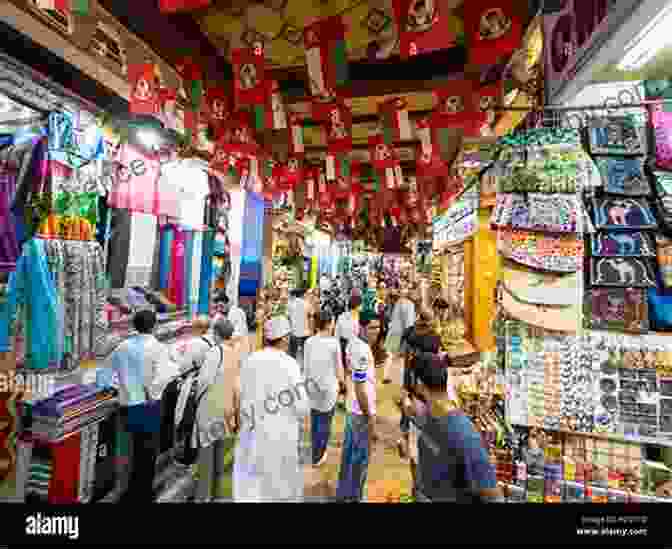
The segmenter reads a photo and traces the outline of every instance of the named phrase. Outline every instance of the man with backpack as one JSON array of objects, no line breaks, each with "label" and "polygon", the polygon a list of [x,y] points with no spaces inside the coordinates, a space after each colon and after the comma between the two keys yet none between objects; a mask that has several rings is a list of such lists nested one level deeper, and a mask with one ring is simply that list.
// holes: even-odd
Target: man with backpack
[{"label": "man with backpack", "polygon": [[[224,497],[232,497],[233,455],[238,427],[240,356],[239,350],[232,340],[236,328],[228,319],[220,319],[215,323],[213,331],[215,344],[206,356],[198,376],[195,407],[196,419],[192,441],[198,453],[198,472],[197,501],[204,502],[213,498],[215,484],[228,486]],[[224,478],[220,484],[220,478]]]}]

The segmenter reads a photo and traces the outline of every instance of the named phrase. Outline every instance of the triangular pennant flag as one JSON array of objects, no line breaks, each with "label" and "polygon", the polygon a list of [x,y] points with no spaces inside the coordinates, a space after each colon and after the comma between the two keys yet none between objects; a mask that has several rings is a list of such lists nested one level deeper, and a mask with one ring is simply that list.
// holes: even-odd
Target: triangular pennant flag
[{"label": "triangular pennant flag", "polygon": [[304,45],[306,53],[306,62],[312,96],[327,99],[335,99],[337,90],[345,86],[349,81],[345,37],[345,27],[341,15],[327,18],[307,26],[304,30]]},{"label": "triangular pennant flag", "polygon": [[227,89],[222,86],[213,86],[208,88],[205,95],[209,120],[209,123],[213,128],[217,140],[223,131],[225,125],[231,114],[231,107],[230,96]]}]

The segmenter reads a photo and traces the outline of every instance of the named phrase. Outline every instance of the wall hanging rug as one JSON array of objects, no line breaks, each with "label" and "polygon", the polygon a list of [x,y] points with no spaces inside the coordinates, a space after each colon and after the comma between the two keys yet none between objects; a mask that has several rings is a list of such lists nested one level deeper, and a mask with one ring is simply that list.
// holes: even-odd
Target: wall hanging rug
[{"label": "wall hanging rug", "polygon": [[666,231],[672,231],[672,173],[656,171],[652,173],[655,182],[656,200],[656,204],[661,224]]},{"label": "wall hanging rug", "polygon": [[656,238],[657,256],[659,268],[663,286],[667,288],[672,288],[672,239],[665,237],[661,235],[657,235]]},{"label": "wall hanging rug", "polygon": [[582,239],[570,234],[564,235],[553,235],[510,229],[500,229],[498,233],[498,250],[503,256],[520,264],[538,269],[556,272],[574,272],[580,269],[583,262],[584,244]]},{"label": "wall hanging rug", "polygon": [[597,229],[630,230],[655,229],[658,225],[652,212],[648,200],[641,198],[627,198],[612,196],[604,196],[606,197],[592,199],[592,203],[594,218],[594,224]]},{"label": "wall hanging rug", "polygon": [[609,155],[640,156],[646,154],[645,138],[644,129],[640,127],[629,117],[608,117],[592,120],[587,127],[589,150],[593,155]]},{"label": "wall hanging rug", "polygon": [[580,301],[580,283],[582,278],[577,273],[567,274],[560,274],[536,271],[507,261],[502,270],[502,277],[503,285],[517,297],[529,304],[557,306],[571,306]]},{"label": "wall hanging rug", "polygon": [[540,305],[526,301],[524,297],[517,294],[502,284],[502,297],[501,304],[504,311],[509,317],[523,321],[533,326],[555,331],[569,333],[576,333],[580,328],[581,309],[578,303],[568,306],[558,306]]},{"label": "wall hanging rug", "polygon": [[559,146],[555,145],[546,147],[525,147],[507,148],[501,154],[493,174],[497,176],[499,192],[508,192],[574,193],[578,190],[602,185],[598,171],[591,158],[582,150],[578,149],[574,146]]},{"label": "wall hanging rug", "polygon": [[649,330],[649,320],[648,307],[645,290],[637,288],[592,288],[586,293],[585,302],[584,318],[588,327],[597,330],[611,330],[629,332],[645,332]]},{"label": "wall hanging rug", "polygon": [[629,158],[609,157],[595,158],[595,162],[598,168],[602,179],[605,192],[617,195],[634,196],[647,196],[651,194],[651,188],[647,177],[644,172],[644,159],[641,157]]},{"label": "wall hanging rug", "polygon": [[656,250],[651,235],[641,232],[601,232],[590,236],[591,250],[592,257],[656,257]]},{"label": "wall hanging rug", "polygon": [[654,130],[655,148],[655,166],[663,170],[672,170],[672,113],[664,112],[663,105],[651,105],[651,122]]},{"label": "wall hanging rug", "polygon": [[672,329],[672,294],[668,291],[662,291],[657,287],[648,289],[648,295],[649,317],[652,330],[668,332]]},{"label": "wall hanging rug", "polygon": [[590,258],[590,284],[594,286],[637,287],[637,288],[656,287],[655,275],[650,261],[645,258],[619,257],[611,258]]},{"label": "wall hanging rug", "polygon": [[515,193],[507,194],[503,193],[497,195],[497,203],[492,215],[491,224],[496,227],[508,227],[553,233],[576,233],[579,229],[578,221],[583,212],[581,202],[575,194],[550,194],[537,193],[519,194]]}]

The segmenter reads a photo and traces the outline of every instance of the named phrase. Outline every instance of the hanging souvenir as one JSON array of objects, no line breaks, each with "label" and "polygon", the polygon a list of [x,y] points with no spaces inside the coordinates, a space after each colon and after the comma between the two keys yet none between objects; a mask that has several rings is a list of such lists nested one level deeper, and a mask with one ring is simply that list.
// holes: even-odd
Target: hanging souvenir
[{"label": "hanging souvenir", "polygon": [[474,0],[464,4],[464,23],[469,55],[469,64],[483,66],[496,64],[500,59],[507,58],[521,45],[523,32],[523,23],[514,10],[516,4],[515,0]]},{"label": "hanging souvenir", "polygon": [[255,105],[254,109],[255,115],[255,126],[258,131],[262,131],[267,129],[276,130],[286,129],[288,127],[286,107],[280,92],[278,82],[274,80],[270,80],[266,82],[265,104],[261,104]]},{"label": "hanging souvenir", "polygon": [[38,8],[49,11],[57,11],[66,14],[88,15],[90,10],[89,0],[35,0],[35,3]]},{"label": "hanging souvenir", "polygon": [[177,131],[178,127],[177,112],[177,91],[174,89],[164,88],[160,88],[158,95],[159,111],[159,118],[166,129]]},{"label": "hanging souvenir", "polygon": [[491,126],[495,123],[496,113],[495,108],[501,104],[502,100],[503,83],[501,81],[481,87],[475,91],[475,100],[474,102],[479,112],[485,116],[485,122]]},{"label": "hanging souvenir", "polygon": [[312,208],[315,202],[317,179],[316,169],[310,169],[310,168],[305,171],[305,200],[306,206]]},{"label": "hanging souvenir", "polygon": [[383,135],[385,142],[389,145],[399,141],[409,141],[413,139],[413,131],[407,108],[407,102],[402,98],[397,97],[380,104],[379,103],[378,112],[382,122],[383,128]]},{"label": "hanging souvenir", "polygon": [[336,154],[328,153],[325,158],[326,177],[329,182],[334,181],[340,178],[350,178],[350,159],[348,154],[344,153]]},{"label": "hanging souvenir", "polygon": [[192,57],[184,57],[178,63],[176,68],[179,75],[182,77],[184,89],[187,95],[187,105],[184,112],[184,126],[187,136],[187,140],[191,143],[195,141],[198,135],[200,120],[200,115],[203,97],[203,73],[202,68]]},{"label": "hanging souvenir", "polygon": [[374,168],[375,172],[374,178],[379,190],[381,190],[380,183],[384,182],[384,188],[392,190],[396,188],[400,169],[398,158],[393,148],[386,144],[382,136],[378,135],[369,137],[369,144],[371,163]]},{"label": "hanging souvenir", "polygon": [[223,130],[224,126],[230,115],[231,111],[229,100],[229,95],[223,86],[214,86],[207,89],[205,96],[207,105],[208,121],[214,131],[215,139],[219,139]]},{"label": "hanging souvenir", "polygon": [[151,63],[146,63],[142,64],[132,64],[128,66],[128,81],[131,89],[130,110],[131,114],[144,115],[156,115],[159,109],[158,86],[155,70],[155,65]]},{"label": "hanging souvenir", "polygon": [[303,123],[301,117],[295,113],[289,113],[289,129],[290,133],[289,146],[290,153],[295,156],[303,156],[305,153],[304,136]]},{"label": "hanging souvenir", "polygon": [[399,35],[400,53],[402,60],[415,55],[451,48],[456,45],[455,19],[451,16],[449,3],[438,0],[393,0],[393,7]]},{"label": "hanging souvenir", "polygon": [[252,105],[257,106],[265,104],[268,89],[265,78],[265,61],[263,44],[257,43],[253,48],[243,49],[235,49],[232,53],[232,62],[234,74],[234,96],[236,108]]},{"label": "hanging souvenir", "polygon": [[432,137],[432,127],[429,119],[423,119],[416,122],[416,134],[420,142],[416,151],[416,174],[421,177],[444,176],[448,174],[449,169],[449,165],[442,159],[438,148],[434,147]]},{"label": "hanging souvenir", "polygon": [[477,111],[477,107],[474,101],[475,96],[474,83],[470,80],[455,80],[440,89],[434,91],[437,102],[437,106],[433,118],[434,120],[437,115],[456,126],[463,122],[471,120],[472,115]]},{"label": "hanging souvenir", "polygon": [[303,175],[302,160],[297,157],[289,157],[287,161],[285,172],[284,176],[287,181],[290,188],[295,189],[297,185],[303,181]]},{"label": "hanging souvenir", "polygon": [[345,38],[345,26],[340,16],[333,16],[317,22],[305,28],[304,35],[307,69],[310,85],[311,95],[324,101],[330,102],[334,100],[338,91],[348,84],[349,80]]},{"label": "hanging souvenir", "polygon": [[205,8],[210,6],[211,0],[159,0],[159,8],[162,13],[172,13],[185,12]]}]

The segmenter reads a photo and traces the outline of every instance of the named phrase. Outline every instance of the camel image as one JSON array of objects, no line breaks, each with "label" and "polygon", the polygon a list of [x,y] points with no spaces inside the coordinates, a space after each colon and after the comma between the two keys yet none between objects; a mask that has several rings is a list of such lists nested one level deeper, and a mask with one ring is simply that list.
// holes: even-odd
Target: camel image
[{"label": "camel image", "polygon": [[612,234],[608,237],[618,244],[618,253],[625,255],[630,255],[628,254],[636,255],[636,241],[634,237],[629,234],[624,233],[622,234]]},{"label": "camel image", "polygon": [[623,201],[614,201],[608,211],[608,217],[613,225],[627,226],[627,217],[635,205],[632,201],[625,200]]}]

